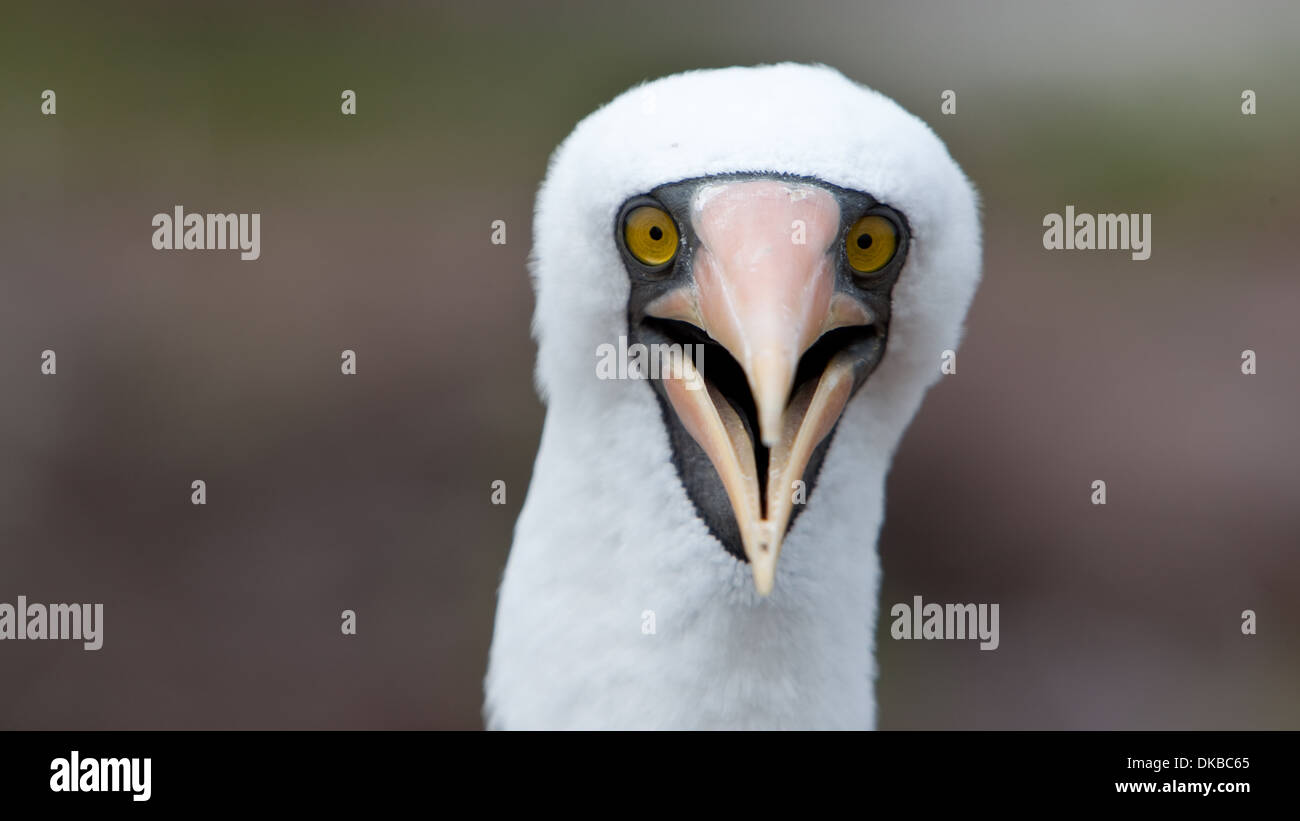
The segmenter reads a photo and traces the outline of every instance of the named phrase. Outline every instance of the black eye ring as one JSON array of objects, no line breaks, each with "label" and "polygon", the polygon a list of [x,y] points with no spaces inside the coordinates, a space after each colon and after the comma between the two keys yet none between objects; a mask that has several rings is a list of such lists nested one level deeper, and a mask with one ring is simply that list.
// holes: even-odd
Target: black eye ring
[{"label": "black eye ring", "polygon": [[679,256],[682,233],[672,215],[662,203],[650,196],[639,196],[630,200],[620,209],[615,226],[616,242],[626,258],[643,273],[651,275],[662,273],[671,269]]},{"label": "black eye ring", "polygon": [[872,275],[884,269],[893,261],[903,243],[903,235],[897,222],[879,211],[871,211],[858,218],[845,232],[844,253],[849,266],[855,275]]}]

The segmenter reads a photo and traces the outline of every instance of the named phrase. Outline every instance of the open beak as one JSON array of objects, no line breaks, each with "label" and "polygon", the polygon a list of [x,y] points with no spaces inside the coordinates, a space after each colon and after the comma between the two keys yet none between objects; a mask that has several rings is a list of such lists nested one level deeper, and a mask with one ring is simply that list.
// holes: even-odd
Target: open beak
[{"label": "open beak", "polygon": [[[812,184],[775,180],[713,182],[699,189],[691,203],[691,220],[698,239],[690,283],[660,296],[645,309],[650,316],[690,323],[725,348],[742,369],[752,398],[753,421],[709,379],[708,362],[699,369],[688,359],[680,379],[664,379],[665,393],[684,427],[709,457],[728,495],[758,592],[766,596],[773,587],[776,563],[797,497],[803,499],[802,481],[815,448],[830,434],[848,402],[854,386],[855,358],[841,351],[831,356],[819,374],[800,373],[801,358],[823,334],[836,328],[871,325],[875,320],[863,302],[836,289],[835,241],[841,224],[839,206],[832,194]],[[702,377],[706,390],[693,390]]]}]

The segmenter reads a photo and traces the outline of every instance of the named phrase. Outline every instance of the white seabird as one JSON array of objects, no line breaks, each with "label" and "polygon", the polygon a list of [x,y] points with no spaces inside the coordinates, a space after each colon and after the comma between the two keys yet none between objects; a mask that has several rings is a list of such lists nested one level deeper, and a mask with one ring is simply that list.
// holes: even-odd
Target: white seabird
[{"label": "white seabird", "polygon": [[[981,270],[977,195],[936,134],[894,102],[827,67],[784,65],[686,72],[633,88],[583,120],[555,153],[537,199],[532,271],[536,295],[537,385],[548,407],[539,452],[502,583],[486,684],[485,717],[490,728],[869,728],[874,726],[874,637],[879,579],[876,539],[882,521],[884,481],[897,443],[939,371],[944,351],[956,349]],[[705,344],[699,368],[708,390],[687,390],[692,365],[676,378],[613,380],[597,377],[597,351],[624,336],[629,344]]]}]

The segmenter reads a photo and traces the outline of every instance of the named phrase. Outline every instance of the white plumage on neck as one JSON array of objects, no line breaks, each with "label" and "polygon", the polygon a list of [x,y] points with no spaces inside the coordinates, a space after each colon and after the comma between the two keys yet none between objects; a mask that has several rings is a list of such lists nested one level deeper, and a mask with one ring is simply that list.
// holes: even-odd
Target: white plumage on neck
[{"label": "white plumage on neck", "polygon": [[[956,348],[979,273],[979,233],[975,193],[930,129],[889,100],[821,67],[782,65],[679,74],[629,91],[582,122],[556,153],[538,199],[532,268],[537,295],[538,384],[549,407],[533,476],[502,584],[486,689],[490,728],[860,728],[874,726],[874,633],[880,573],[875,541],[882,521],[884,480],[894,448],[938,370],[942,351]],[[736,172],[771,172],[811,177],[870,194],[909,215],[914,244],[893,294],[893,316],[884,359],[845,410],[806,508],[788,534],[771,596],[759,597],[747,566],[725,551],[700,519],[677,474],[661,411],[648,382],[596,379],[595,350],[627,332],[628,283],[611,232],[621,202],[671,181]]]}]

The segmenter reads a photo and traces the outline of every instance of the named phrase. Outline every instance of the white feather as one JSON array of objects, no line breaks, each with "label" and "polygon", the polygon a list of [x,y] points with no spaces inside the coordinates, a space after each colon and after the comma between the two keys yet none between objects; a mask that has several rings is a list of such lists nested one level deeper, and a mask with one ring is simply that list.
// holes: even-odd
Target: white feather
[{"label": "white feather", "polygon": [[[634,88],[583,120],[555,153],[538,197],[532,270],[537,297],[533,331],[539,346],[537,380],[548,410],[534,472],[502,584],[486,686],[486,716],[492,728],[866,728],[874,725],[874,636],[879,577],[876,541],[882,519],[884,481],[894,449],[927,389],[939,376],[941,352],[956,348],[981,269],[976,193],[932,130],[893,102],[824,66],[783,65],[688,72]],[[845,411],[815,488],[785,542],[771,596],[758,597],[749,571],[708,533],[677,476],[659,407],[648,382],[596,379],[596,348],[625,334],[629,283],[614,242],[614,219],[624,200],[672,181],[730,172],[772,172],[807,176],[868,193],[907,214],[914,239],[895,291],[886,355]],[[643,634],[643,611],[653,611],[656,632]]]}]

